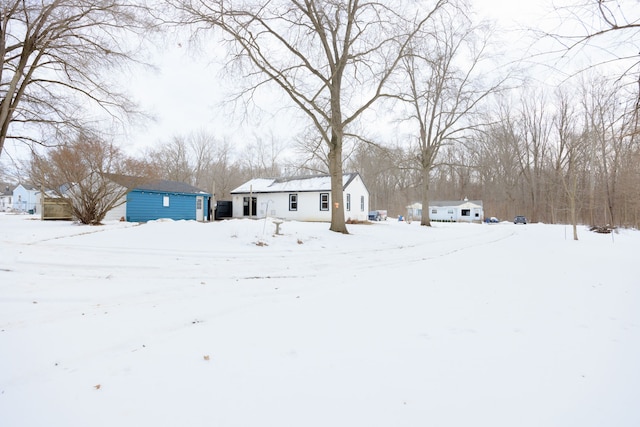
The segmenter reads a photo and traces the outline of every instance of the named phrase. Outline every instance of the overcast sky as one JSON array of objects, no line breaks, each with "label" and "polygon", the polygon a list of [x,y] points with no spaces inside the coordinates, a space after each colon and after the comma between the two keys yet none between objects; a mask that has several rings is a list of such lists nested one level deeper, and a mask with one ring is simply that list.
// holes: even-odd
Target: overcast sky
[{"label": "overcast sky", "polygon": [[[259,100],[262,109],[266,112],[259,121],[254,119],[242,121],[240,113],[233,115],[229,105],[224,108],[225,113],[221,115],[223,98],[229,91],[229,78],[220,73],[220,64],[224,59],[224,52],[221,47],[210,44],[193,50],[189,45],[188,37],[169,38],[155,51],[150,53],[157,70],[140,70],[125,77],[125,82],[134,101],[138,102],[141,108],[154,116],[155,120],[140,126],[131,127],[127,135],[120,141],[125,149],[132,154],[139,154],[146,148],[169,140],[175,136],[184,136],[202,129],[219,138],[224,138],[240,143],[244,139],[251,138],[254,134],[282,139],[292,139],[301,128],[301,123],[291,120],[291,113],[281,109],[282,101]],[[528,48],[532,42],[531,33],[523,32],[523,28],[553,28],[558,25],[550,18],[553,14],[550,0],[533,1],[513,0],[472,0],[473,7],[483,17],[495,21],[500,29],[496,35],[502,38],[503,53],[512,57],[528,56]],[[555,0],[555,4],[565,3],[572,0]],[[636,0],[625,0],[633,2],[640,3]]]},{"label": "overcast sky", "polygon": [[[223,56],[221,49],[217,54],[208,53],[195,53],[188,45],[188,39],[167,41],[156,61],[159,70],[146,73],[131,78],[131,92],[142,107],[156,117],[156,121],[147,124],[146,128],[134,129],[125,142],[126,146],[133,150],[152,145],[159,141],[166,141],[177,135],[185,135],[198,130],[203,129],[220,138],[237,138],[239,134],[249,137],[255,133],[263,135],[273,133],[275,137],[290,137],[292,128],[296,128],[296,124],[287,120],[287,113],[280,110],[278,103],[271,105],[264,99],[262,107],[268,111],[274,111],[275,117],[263,116],[260,123],[240,121],[241,116],[236,115],[234,120],[229,117],[220,117],[221,104],[224,98],[226,81],[225,76],[220,74],[215,56]],[[517,29],[531,25],[536,25],[544,14],[546,1],[490,0],[475,0],[472,4],[482,16],[495,21],[502,27],[501,34],[515,46],[516,40],[522,45],[528,42]]]}]

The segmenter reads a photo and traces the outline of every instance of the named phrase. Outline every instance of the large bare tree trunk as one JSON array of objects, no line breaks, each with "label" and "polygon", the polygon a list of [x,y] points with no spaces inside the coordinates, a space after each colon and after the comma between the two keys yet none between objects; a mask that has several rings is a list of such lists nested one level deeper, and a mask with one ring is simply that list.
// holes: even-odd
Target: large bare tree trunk
[{"label": "large bare tree trunk", "polygon": [[330,150],[329,155],[329,162],[331,182],[331,212],[332,210],[330,230],[336,232],[347,234],[348,232],[345,221],[345,216],[343,202],[344,202],[343,185],[342,160],[342,152],[341,147],[335,147]]},{"label": "large bare tree trunk", "polygon": [[430,179],[423,179],[430,176],[430,170],[427,168],[422,170],[423,181],[421,187],[422,210],[421,221],[421,226],[431,226],[430,217],[429,205],[430,201],[429,196]]}]

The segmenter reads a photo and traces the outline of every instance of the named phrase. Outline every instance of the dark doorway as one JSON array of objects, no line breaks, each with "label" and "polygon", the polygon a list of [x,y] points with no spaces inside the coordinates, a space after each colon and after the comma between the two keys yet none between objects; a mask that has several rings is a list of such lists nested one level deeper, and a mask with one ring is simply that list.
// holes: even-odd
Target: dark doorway
[{"label": "dark doorway", "polygon": [[249,197],[244,197],[243,200],[243,215],[246,216],[254,216],[256,215],[257,203],[257,198],[252,196],[251,200],[251,204],[249,204]]}]

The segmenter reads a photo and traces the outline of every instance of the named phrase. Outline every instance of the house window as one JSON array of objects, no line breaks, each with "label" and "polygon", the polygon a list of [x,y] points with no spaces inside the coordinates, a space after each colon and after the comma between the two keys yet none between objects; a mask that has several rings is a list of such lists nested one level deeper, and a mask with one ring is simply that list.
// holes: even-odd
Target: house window
[{"label": "house window", "polygon": [[461,215],[464,216],[470,216],[470,209],[462,209],[461,211]]},{"label": "house window", "polygon": [[320,210],[323,211],[328,211],[329,209],[329,193],[320,193]]},{"label": "house window", "polygon": [[365,200],[364,196],[361,196],[360,203],[362,213],[363,212],[365,211]]},{"label": "house window", "polygon": [[432,209],[431,213],[433,214],[437,214],[437,209]]},{"label": "house window", "polygon": [[289,210],[292,211],[297,211],[298,201],[298,195],[296,194],[290,194],[289,197]]},{"label": "house window", "polygon": [[448,212],[448,214],[452,215],[453,213],[454,215],[454,210],[453,209],[449,209]]},{"label": "house window", "polygon": [[163,196],[163,207],[169,207],[170,205],[169,200],[169,196]]},{"label": "house window", "polygon": [[351,203],[351,198],[349,193],[347,193],[346,196],[346,210],[349,211],[350,211]]}]

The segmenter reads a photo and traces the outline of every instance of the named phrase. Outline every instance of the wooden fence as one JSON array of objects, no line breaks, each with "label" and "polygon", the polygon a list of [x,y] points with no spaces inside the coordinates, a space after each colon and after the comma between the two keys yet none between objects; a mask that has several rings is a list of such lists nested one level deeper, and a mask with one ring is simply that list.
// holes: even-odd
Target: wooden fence
[{"label": "wooden fence", "polygon": [[72,220],[73,218],[72,210],[70,204],[66,200],[62,198],[58,198],[44,197],[42,202],[41,217],[42,220]]}]

